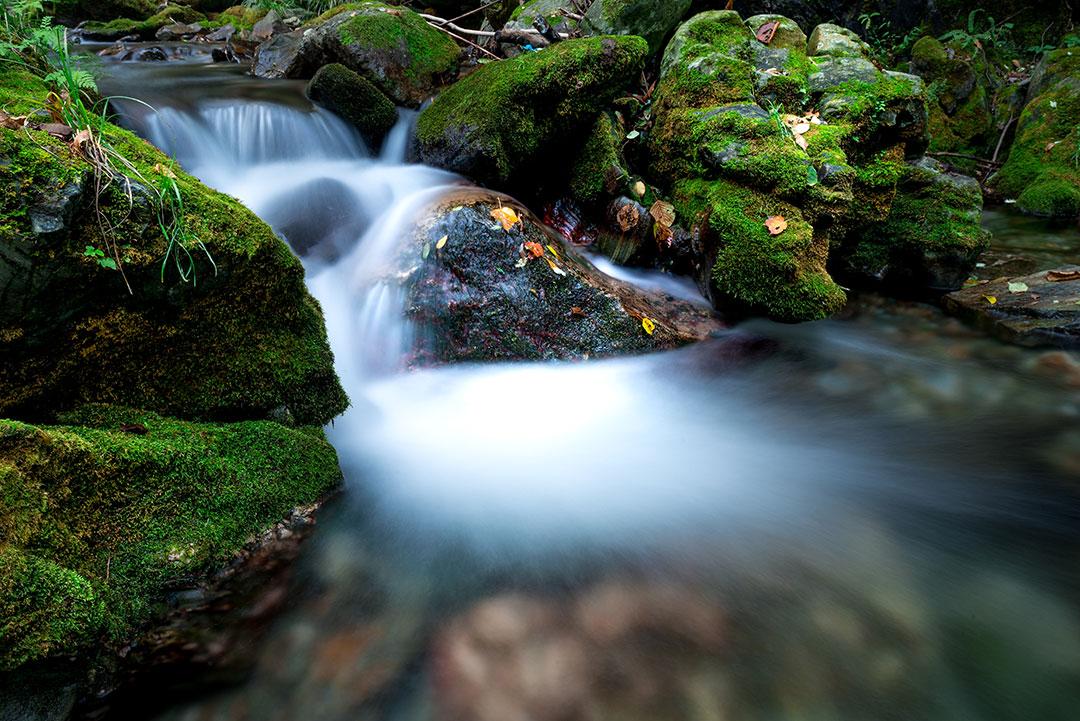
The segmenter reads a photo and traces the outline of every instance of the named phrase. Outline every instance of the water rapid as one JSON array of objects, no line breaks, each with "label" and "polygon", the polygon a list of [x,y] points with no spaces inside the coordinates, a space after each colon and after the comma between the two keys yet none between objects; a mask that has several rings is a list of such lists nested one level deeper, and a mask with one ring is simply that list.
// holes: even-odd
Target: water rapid
[{"label": "water rapid", "polygon": [[[295,606],[251,652],[253,665],[242,684],[181,700],[167,695],[162,718],[577,719],[544,703],[542,690],[586,648],[590,664],[559,690],[599,719],[636,719],[621,701],[645,694],[650,719],[904,719],[1051,720],[1072,718],[1080,695],[1080,583],[1075,513],[1063,487],[1078,397],[1040,379],[1020,350],[1001,348],[918,308],[870,302],[851,318],[791,328],[756,322],[696,348],[648,357],[586,363],[471,366],[406,372],[401,363],[412,339],[399,286],[385,273],[385,260],[425,206],[461,179],[404,161],[411,119],[406,112],[382,149],[370,149],[337,118],[307,105],[294,86],[228,78],[246,94],[226,100],[193,82],[170,94],[127,70],[126,80],[152,87],[154,111],[125,106],[129,124],[209,184],[240,199],[285,237],[307,267],[310,288],[323,307],[339,373],[353,406],[327,430],[346,472],[346,496],[329,510],[301,562]],[[570,609],[596,609],[604,620],[641,612],[661,639],[613,649],[569,622]],[[487,671],[484,640],[497,633],[528,635],[536,653],[511,656],[515,670]],[[712,614],[725,629],[718,640],[696,630],[669,638],[670,626]],[[634,274],[629,280],[685,294],[693,291],[664,275]],[[202,65],[184,71],[216,88],[224,81]],[[602,660],[610,674],[585,682]],[[555,651],[535,639],[562,638]]]}]

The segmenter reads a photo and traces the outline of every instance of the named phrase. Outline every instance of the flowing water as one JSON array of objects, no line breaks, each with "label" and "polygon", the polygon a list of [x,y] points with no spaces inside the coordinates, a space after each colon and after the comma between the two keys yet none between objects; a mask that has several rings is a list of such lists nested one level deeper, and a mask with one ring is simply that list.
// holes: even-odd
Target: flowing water
[{"label": "flowing water", "polygon": [[[111,65],[103,87],[137,95],[157,110],[125,104],[126,121],[207,183],[239,198],[286,237],[307,266],[310,289],[323,306],[339,372],[353,406],[327,430],[345,471],[346,492],[326,510],[298,566],[292,608],[251,648],[242,682],[153,689],[115,712],[118,717],[181,719],[482,719],[486,721],[827,719],[1072,720],[1080,703],[1080,529],[1075,492],[1080,478],[1080,379],[1070,356],[1013,348],[982,337],[927,306],[863,297],[840,319],[793,327],[756,322],[684,351],[603,362],[487,365],[404,372],[400,360],[411,339],[397,288],[381,280],[380,263],[426,203],[462,180],[404,160],[411,118],[406,113],[382,149],[369,149],[338,119],[308,106],[296,84],[259,82],[196,57],[185,63]],[[1029,221],[998,212],[988,219],[1022,252],[1035,243],[1042,253],[1080,249],[1075,229],[1049,232]],[[668,276],[636,273],[629,280],[685,295],[688,285]]]}]

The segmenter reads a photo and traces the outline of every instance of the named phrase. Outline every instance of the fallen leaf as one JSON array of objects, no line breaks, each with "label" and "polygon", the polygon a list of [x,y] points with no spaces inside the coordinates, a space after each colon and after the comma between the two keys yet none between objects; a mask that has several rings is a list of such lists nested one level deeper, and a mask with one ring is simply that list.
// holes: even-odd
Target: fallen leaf
[{"label": "fallen leaf", "polygon": [[784,232],[789,225],[783,215],[770,216],[764,223],[770,235],[776,236]]},{"label": "fallen leaf", "polygon": [[168,167],[160,163],[158,163],[153,166],[153,171],[168,178],[177,179],[176,174]]},{"label": "fallen leaf", "polygon": [[642,326],[646,333],[651,336],[654,332],[656,327],[655,322],[651,319],[647,317],[642,317]]},{"label": "fallen leaf", "polygon": [[998,301],[998,299],[994,296],[984,295],[983,298],[991,305],[995,305]]},{"label": "fallen leaf", "polygon": [[544,253],[544,247],[538,243],[531,241],[524,243],[524,249],[535,258],[540,258]]},{"label": "fallen leaf", "polygon": [[560,257],[559,250],[554,246],[549,243],[546,247],[548,251],[552,253],[552,255],[558,258]]},{"label": "fallen leaf", "polygon": [[1057,101],[1053,100],[1049,100],[1049,104],[1052,109],[1057,109],[1058,105]]},{"label": "fallen leaf", "polygon": [[809,121],[808,121],[804,120],[792,126],[791,131],[793,134],[800,135],[805,133],[809,131],[811,126]]},{"label": "fallen leaf", "polygon": [[561,276],[565,276],[566,272],[557,265],[556,265],[554,261],[549,258],[545,258],[552,271]]},{"label": "fallen leaf", "polygon": [[500,223],[502,227],[505,231],[509,231],[517,224],[523,224],[523,222],[516,212],[511,208],[503,206],[491,211],[490,214],[496,221]]},{"label": "fallen leaf", "polygon": [[771,67],[764,70],[765,74],[772,76],[782,76],[786,74],[785,72],[777,68]]},{"label": "fallen leaf", "polygon": [[671,203],[661,200],[657,200],[648,211],[658,225],[668,229],[675,223],[676,215],[675,208]]},{"label": "fallen leaf", "polygon": [[634,183],[633,188],[634,193],[639,197],[643,197],[646,192],[646,187],[644,183],[640,180]]},{"label": "fallen leaf", "polygon": [[528,262],[526,257],[522,256],[515,264],[514,268],[524,268]]},{"label": "fallen leaf", "polygon": [[800,134],[801,135],[794,135],[795,142],[799,147],[805,151],[808,147],[808,143],[804,136]]},{"label": "fallen leaf", "polygon": [[636,130],[631,130],[626,136],[626,140],[634,140],[640,136],[640,132]]},{"label": "fallen leaf", "polygon": [[89,128],[77,132],[72,139],[70,144],[73,149],[77,151],[81,151],[82,147],[86,144],[91,142],[93,136]]},{"label": "fallen leaf", "polygon": [[577,306],[573,306],[571,310],[570,314],[575,317],[584,317],[585,314],[582,308]]},{"label": "fallen leaf", "polygon": [[1080,280],[1080,270],[1074,270],[1059,269],[1055,270],[1051,270],[1046,273],[1046,280],[1050,282],[1063,282],[1067,281]]},{"label": "fallen leaf", "polygon": [[1008,285],[1008,289],[1010,293],[1021,293],[1029,291],[1029,286],[1023,282],[1009,282]]},{"label": "fallen leaf", "polygon": [[779,27],[780,23],[778,20],[774,20],[765,23],[759,27],[756,33],[756,39],[760,42],[766,45],[770,43]]},{"label": "fallen leaf", "polygon": [[435,247],[438,251],[444,248],[448,241],[448,237],[449,236],[445,235],[439,239],[436,243]]},{"label": "fallen leaf", "polygon": [[623,232],[627,232],[638,225],[640,221],[640,214],[634,203],[626,203],[621,206],[617,212],[616,219]]},{"label": "fallen leaf", "polygon": [[422,249],[422,258],[426,260],[429,256],[431,251],[431,243],[425,243]]},{"label": "fallen leaf", "polygon": [[1053,141],[1048,143],[1045,147],[1044,151],[1048,153],[1062,141]]}]

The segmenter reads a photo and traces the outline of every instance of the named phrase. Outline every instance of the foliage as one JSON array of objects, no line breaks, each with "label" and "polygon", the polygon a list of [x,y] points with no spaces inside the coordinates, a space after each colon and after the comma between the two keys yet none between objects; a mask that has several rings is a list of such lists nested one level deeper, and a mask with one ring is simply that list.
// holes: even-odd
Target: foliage
[{"label": "foliage", "polygon": [[1010,39],[1010,34],[1015,24],[1007,22],[998,24],[992,16],[987,15],[985,26],[978,20],[979,14],[984,12],[980,7],[969,13],[966,30],[956,29],[947,32],[940,38],[942,42],[955,42],[969,50],[980,49],[984,50],[988,47],[1008,45]]},{"label": "foliage", "polygon": [[923,26],[916,26],[902,36],[893,30],[890,21],[882,19],[879,12],[867,12],[859,15],[858,20],[863,29],[863,35],[866,41],[871,47],[878,60],[885,66],[893,66],[896,59],[907,55],[917,40],[925,34]]}]

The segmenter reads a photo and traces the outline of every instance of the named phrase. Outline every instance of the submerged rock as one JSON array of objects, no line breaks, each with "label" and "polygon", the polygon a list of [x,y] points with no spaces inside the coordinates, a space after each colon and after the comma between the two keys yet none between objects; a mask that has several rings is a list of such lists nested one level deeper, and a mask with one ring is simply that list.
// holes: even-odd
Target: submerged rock
[{"label": "submerged rock", "polygon": [[484,65],[443,92],[418,118],[416,136],[417,155],[423,162],[458,172],[479,182],[500,187],[532,184],[547,174],[551,159],[577,140],[577,134],[586,132],[603,107],[620,94],[624,86],[638,77],[647,53],[646,43],[640,38],[607,36],[561,42],[542,51]]},{"label": "submerged rock", "polygon": [[368,80],[340,64],[335,63],[321,67],[307,87],[307,95],[314,102],[341,116],[356,128],[369,146],[377,149],[386,135],[397,121],[397,111],[393,103]]},{"label": "submerged rock", "polygon": [[1080,52],[1063,48],[1045,53],[1033,75],[1026,105],[1018,121],[1015,139],[1004,166],[988,180],[993,190],[1017,201],[1017,206],[1023,211],[1040,216],[1072,218],[1080,216],[1080,168],[1077,163],[1080,149]]},{"label": "submerged rock", "polygon": [[415,107],[435,93],[436,89],[456,72],[460,50],[452,39],[432,27],[413,11],[376,2],[358,2],[337,7],[298,30],[277,35],[258,47],[253,68],[254,75],[270,78],[311,78],[322,65],[339,63],[365,77],[396,104]]},{"label": "submerged rock", "polygon": [[[575,359],[637,353],[674,347],[702,339],[721,326],[707,309],[641,290],[604,275],[509,197],[466,189],[444,198],[420,220],[418,233],[405,241],[395,263],[401,270],[398,281],[406,288],[408,317],[416,327],[415,357],[418,363],[535,359]],[[495,218],[500,208],[510,208],[520,220],[508,229]]]},{"label": "submerged rock", "polygon": [[1068,349],[1080,349],[1080,266],[1071,265],[1018,278],[1003,278],[966,288],[945,296],[942,303],[947,311],[1007,341],[1026,346],[1051,346]]},{"label": "submerged rock", "polygon": [[[206,187],[176,168],[167,157],[125,130],[109,127],[106,135],[113,148],[132,164],[132,178],[117,174],[98,192],[89,166],[65,144],[38,130],[28,134],[0,128],[0,218],[0,416],[47,418],[57,411],[89,402],[118,403],[187,418],[228,420],[266,417],[282,405],[302,424],[324,424],[343,410],[348,402],[336,377],[319,306],[306,290],[302,265],[272,230],[236,201]],[[183,200],[183,206],[162,205],[158,189],[172,190],[174,182]],[[35,82],[27,75],[4,78],[14,86]],[[178,263],[190,272],[186,283],[180,276]],[[162,235],[160,223],[171,229],[171,240]]]}]

